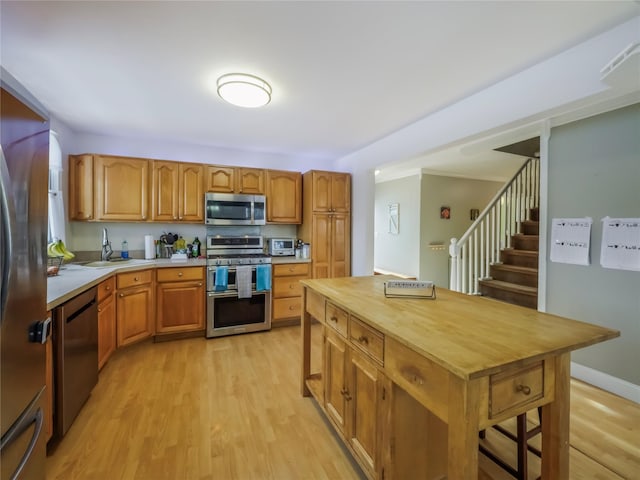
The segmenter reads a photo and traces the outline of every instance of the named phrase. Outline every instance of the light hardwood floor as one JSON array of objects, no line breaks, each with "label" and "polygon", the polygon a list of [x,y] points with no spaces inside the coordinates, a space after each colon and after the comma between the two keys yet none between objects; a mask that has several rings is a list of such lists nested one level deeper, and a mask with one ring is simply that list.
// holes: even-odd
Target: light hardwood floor
[{"label": "light hardwood floor", "polygon": [[[47,459],[47,480],[101,479],[178,480],[274,479],[359,479],[364,478],[334,435],[311,399],[300,397],[298,384],[300,352],[299,327],[285,327],[266,332],[207,340],[199,338],[154,344],[146,343],[119,350],[101,372],[99,383],[68,433]],[[640,468],[640,406],[573,380],[571,415],[571,479],[637,479]],[[511,478],[481,455],[482,478],[498,480]],[[514,443],[489,432],[488,440],[508,459]],[[539,472],[539,461],[531,460],[531,473]],[[318,361],[320,350],[316,347],[313,358]]]}]

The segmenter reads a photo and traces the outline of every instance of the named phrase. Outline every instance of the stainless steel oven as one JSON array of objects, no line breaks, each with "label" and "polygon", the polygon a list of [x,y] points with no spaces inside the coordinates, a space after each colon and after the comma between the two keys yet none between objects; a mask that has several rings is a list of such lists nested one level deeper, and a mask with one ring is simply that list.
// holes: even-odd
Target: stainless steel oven
[{"label": "stainless steel oven", "polygon": [[[226,237],[212,236],[206,239],[207,267],[207,320],[206,337],[210,338],[228,335],[269,330],[271,326],[271,303],[270,270],[271,257],[263,253],[263,239],[259,236]],[[246,285],[242,285],[242,280],[238,270],[241,265],[248,269],[245,279]],[[266,290],[264,275],[269,274]],[[241,292],[244,286],[250,292]],[[223,278],[217,279],[218,274]]]}]

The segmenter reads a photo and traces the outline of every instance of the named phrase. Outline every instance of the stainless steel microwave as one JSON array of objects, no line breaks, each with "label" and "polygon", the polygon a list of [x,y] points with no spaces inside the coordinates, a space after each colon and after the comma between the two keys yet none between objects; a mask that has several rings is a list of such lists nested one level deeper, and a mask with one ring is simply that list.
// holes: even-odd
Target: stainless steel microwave
[{"label": "stainless steel microwave", "polygon": [[265,225],[266,205],[266,197],[262,195],[232,194],[219,193],[207,193],[205,196],[205,225],[225,226],[244,225]]}]

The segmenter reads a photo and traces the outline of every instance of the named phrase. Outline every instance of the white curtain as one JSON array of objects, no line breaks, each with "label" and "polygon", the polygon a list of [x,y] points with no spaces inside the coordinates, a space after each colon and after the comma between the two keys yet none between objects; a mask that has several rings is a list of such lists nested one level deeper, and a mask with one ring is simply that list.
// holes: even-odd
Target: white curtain
[{"label": "white curtain", "polygon": [[55,132],[51,130],[50,135],[49,170],[49,208],[48,212],[49,228],[49,241],[57,239],[66,242],[64,206],[61,177],[63,172],[62,161],[62,152]]}]

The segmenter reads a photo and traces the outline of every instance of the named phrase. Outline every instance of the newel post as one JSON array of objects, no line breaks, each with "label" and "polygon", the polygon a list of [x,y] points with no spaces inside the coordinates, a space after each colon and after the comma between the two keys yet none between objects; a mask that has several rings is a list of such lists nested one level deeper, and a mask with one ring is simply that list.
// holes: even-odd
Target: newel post
[{"label": "newel post", "polygon": [[458,272],[459,250],[456,238],[451,238],[450,243],[449,249],[450,261],[450,282],[449,286],[450,290],[459,291],[458,278]]}]

